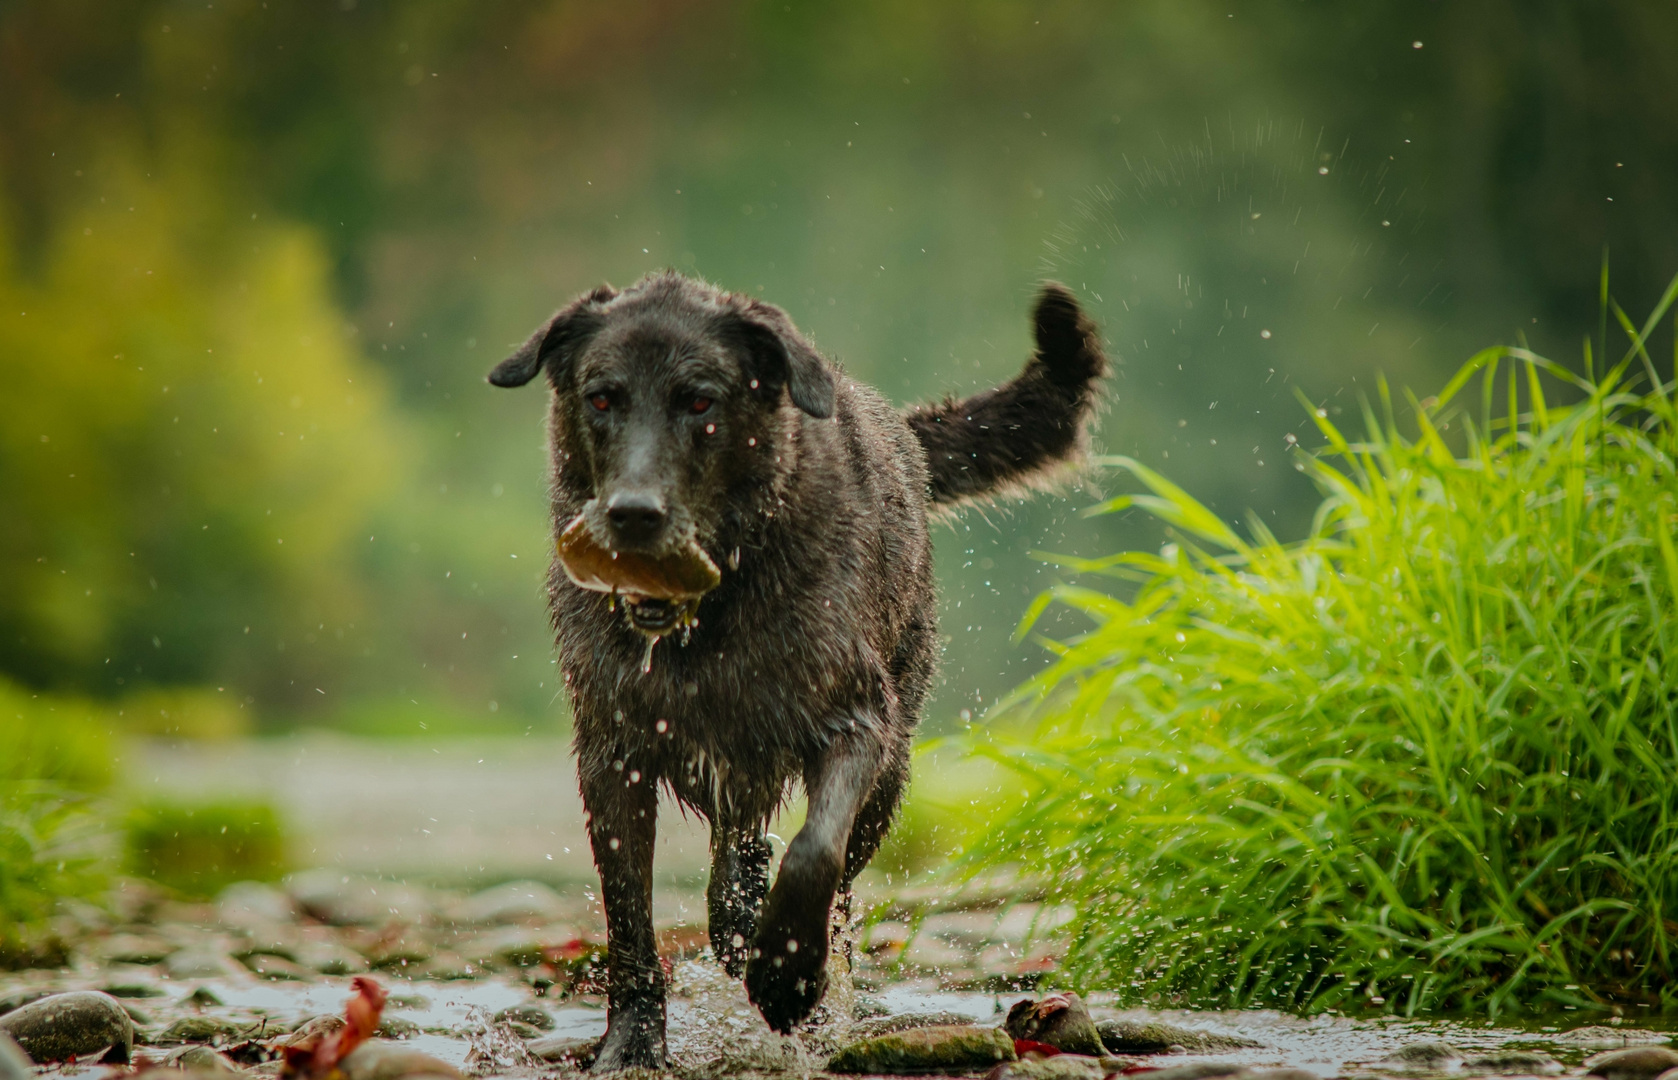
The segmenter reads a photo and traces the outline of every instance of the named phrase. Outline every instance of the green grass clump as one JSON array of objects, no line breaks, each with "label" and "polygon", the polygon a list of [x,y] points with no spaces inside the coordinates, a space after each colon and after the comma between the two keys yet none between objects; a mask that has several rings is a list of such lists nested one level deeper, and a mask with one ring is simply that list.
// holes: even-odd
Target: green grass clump
[{"label": "green grass clump", "polygon": [[[1127,1003],[1491,1012],[1611,1003],[1678,1004],[1678,477],[1677,381],[1662,381],[1644,343],[1678,290],[1678,280],[1642,331],[1615,309],[1633,344],[1623,361],[1599,378],[1582,378],[1524,349],[1494,348],[1475,356],[1434,400],[1411,403],[1416,434],[1402,435],[1385,385],[1357,443],[1312,409],[1327,446],[1298,460],[1325,494],[1309,538],[1283,546],[1254,519],[1249,542],[1171,483],[1129,458],[1106,459],[1150,489],[1096,509],[1143,508],[1171,526],[1177,541],[1161,551],[1064,562],[1073,571],[1127,581],[1123,596],[1069,585],[1044,596],[1089,615],[1096,629],[1055,647],[1059,660],[1017,694],[1009,707],[1036,720],[1030,736],[999,726],[976,744],[1024,778],[1025,794],[966,854],[974,869],[1007,865],[1041,877],[1077,912],[1062,978],[1078,986],[1116,990]],[[1540,374],[1566,380],[1583,399],[1563,408],[1545,401]],[[1485,403],[1472,418],[1452,402],[1477,375]]]},{"label": "green grass clump", "polygon": [[190,896],[209,897],[236,880],[277,880],[288,868],[285,831],[274,807],[262,802],[231,801],[188,803],[157,801],[136,808],[131,814],[127,833],[130,870]]},{"label": "green grass clump", "polygon": [[52,937],[47,923],[62,897],[92,898],[103,888],[114,838],[105,825],[105,806],[99,795],[111,782],[114,768],[110,716],[96,705],[77,699],[34,693],[0,679],[0,968],[62,962],[62,948]]}]

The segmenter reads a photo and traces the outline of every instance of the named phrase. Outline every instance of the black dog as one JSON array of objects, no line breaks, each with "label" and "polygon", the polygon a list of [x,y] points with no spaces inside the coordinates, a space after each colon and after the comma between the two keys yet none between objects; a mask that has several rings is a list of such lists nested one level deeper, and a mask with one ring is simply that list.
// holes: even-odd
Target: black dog
[{"label": "black dog", "polygon": [[[1106,367],[1096,331],[1065,288],[1047,284],[1035,307],[1036,352],[1020,375],[997,390],[901,412],[825,360],[778,308],[666,272],[620,292],[604,285],[566,306],[488,376],[496,386],[521,386],[545,370],[551,389],[552,511],[556,536],[578,519],[602,551],[656,560],[702,549],[722,573],[684,622],[666,599],[613,596],[576,587],[557,562],[548,580],[552,619],[573,709],[581,786],[609,927],[609,1023],[594,1069],[665,1064],[665,979],[656,950],[651,913],[651,873],[659,786],[710,821],[709,935],[715,954],[775,1029],[787,1032],[809,1015],[824,994],[830,911],[882,842],[907,780],[910,743],[938,654],[928,509],[1029,489],[1079,457]],[[796,780],[808,794],[807,822],[786,849],[773,890],[766,890],[770,852],[763,829]]]}]

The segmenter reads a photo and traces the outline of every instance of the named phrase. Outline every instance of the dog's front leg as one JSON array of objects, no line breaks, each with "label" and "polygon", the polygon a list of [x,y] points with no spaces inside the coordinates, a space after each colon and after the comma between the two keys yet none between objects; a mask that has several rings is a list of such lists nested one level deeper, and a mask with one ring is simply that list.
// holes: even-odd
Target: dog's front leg
[{"label": "dog's front leg", "polygon": [[608,936],[608,1029],[597,1053],[592,1071],[603,1072],[632,1067],[663,1069],[666,1063],[666,983],[653,932],[651,880],[657,805],[656,784],[621,756],[583,769],[582,789],[594,859],[600,873]]},{"label": "dog's front leg", "polygon": [[803,827],[789,845],[763,910],[746,973],[747,994],[772,1028],[786,1034],[810,1014],[825,993],[829,914],[845,867],[846,850],[856,816],[879,771],[883,755],[880,744],[867,724],[860,731],[837,742],[807,768],[808,813]]}]

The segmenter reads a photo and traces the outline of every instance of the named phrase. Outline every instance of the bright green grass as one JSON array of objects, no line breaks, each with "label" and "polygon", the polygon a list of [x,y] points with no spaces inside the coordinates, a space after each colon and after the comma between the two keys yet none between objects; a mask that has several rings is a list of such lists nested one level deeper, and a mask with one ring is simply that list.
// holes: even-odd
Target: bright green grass
[{"label": "bright green grass", "polygon": [[[1327,446],[1298,460],[1325,494],[1309,539],[1282,546],[1255,519],[1249,543],[1182,491],[1132,459],[1106,459],[1150,489],[1095,509],[1143,508],[1170,525],[1177,541],[1159,552],[1060,562],[1089,578],[1118,578],[1127,600],[1094,588],[1059,587],[1038,602],[1068,604],[1096,622],[1095,630],[1055,647],[1059,660],[1003,710],[1035,720],[1034,732],[998,724],[978,748],[1017,770],[1028,793],[969,846],[971,869],[1013,866],[1043,879],[1078,912],[1063,978],[1076,986],[1117,990],[1128,1001],[1287,1008],[1500,1011],[1616,1002],[1678,1007],[1678,496],[1675,382],[1661,379],[1644,343],[1678,292],[1678,280],[1641,331],[1613,308],[1633,345],[1623,361],[1598,379],[1582,378],[1521,348],[1477,354],[1433,401],[1365,408],[1366,441],[1352,443],[1319,411],[1311,411]],[[1575,405],[1545,404],[1541,374],[1571,384]],[[1454,399],[1479,378],[1485,404],[1471,417]]]}]

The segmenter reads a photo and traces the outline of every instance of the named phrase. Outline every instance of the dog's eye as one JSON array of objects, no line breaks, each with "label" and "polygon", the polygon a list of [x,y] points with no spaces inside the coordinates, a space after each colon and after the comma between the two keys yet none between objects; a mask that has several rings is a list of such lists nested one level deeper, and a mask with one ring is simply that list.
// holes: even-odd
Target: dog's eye
[{"label": "dog's eye", "polygon": [[712,404],[712,399],[701,396],[693,399],[689,407],[690,412],[696,415],[705,413],[709,410]]},{"label": "dog's eye", "polygon": [[589,398],[590,405],[598,412],[604,412],[609,410],[610,406],[610,401],[607,395],[603,393],[597,393]]}]

